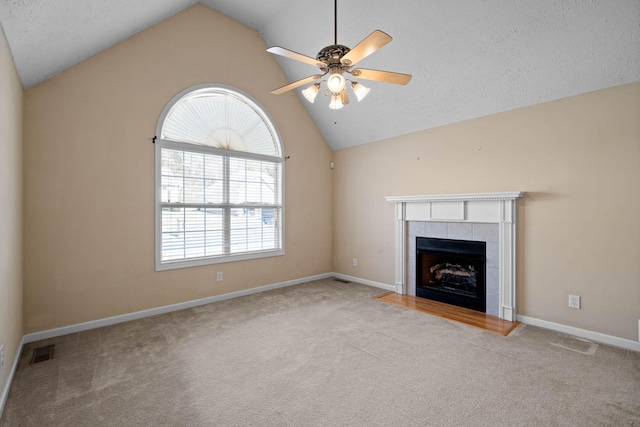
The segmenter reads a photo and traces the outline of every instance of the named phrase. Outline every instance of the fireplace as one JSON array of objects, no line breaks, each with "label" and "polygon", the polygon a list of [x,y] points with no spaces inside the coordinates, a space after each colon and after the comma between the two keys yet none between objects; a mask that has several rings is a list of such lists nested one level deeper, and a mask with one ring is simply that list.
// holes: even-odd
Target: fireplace
[{"label": "fireplace", "polygon": [[486,250],[486,242],[422,237],[416,237],[416,296],[471,309],[482,312],[486,312],[486,282],[485,278]]},{"label": "fireplace", "polygon": [[[395,204],[396,233],[395,256],[395,291],[400,294],[415,295],[416,274],[415,261],[416,253],[414,236],[480,241],[485,241],[487,246],[487,258],[485,271],[486,301],[486,313],[511,321],[516,320],[516,200],[526,194],[519,191],[513,192],[432,195],[386,196],[387,201]],[[493,237],[486,238],[487,223],[493,227]],[[423,228],[423,232],[411,232],[412,224],[419,228]]]}]

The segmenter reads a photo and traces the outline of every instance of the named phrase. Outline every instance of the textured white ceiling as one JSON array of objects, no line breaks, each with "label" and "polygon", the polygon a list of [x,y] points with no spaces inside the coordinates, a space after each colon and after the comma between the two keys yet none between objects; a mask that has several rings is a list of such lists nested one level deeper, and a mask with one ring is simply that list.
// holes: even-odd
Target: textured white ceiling
[{"label": "textured white ceiling", "polygon": [[[318,97],[315,104],[303,102],[332,149],[339,149],[455,122],[640,80],[640,0],[430,0],[340,0],[338,4],[338,43],[352,47],[377,28],[394,37],[392,42],[360,63],[361,67],[409,73],[414,77],[407,87],[364,81],[373,90],[361,104],[354,101],[339,111],[328,110],[328,98]],[[195,0],[1,0],[0,19],[23,84],[27,88],[193,4]],[[258,30],[268,46],[278,45],[314,57],[321,48],[333,43],[333,0],[204,0],[205,4]],[[277,60],[291,81],[316,73],[313,67],[283,58]]]}]

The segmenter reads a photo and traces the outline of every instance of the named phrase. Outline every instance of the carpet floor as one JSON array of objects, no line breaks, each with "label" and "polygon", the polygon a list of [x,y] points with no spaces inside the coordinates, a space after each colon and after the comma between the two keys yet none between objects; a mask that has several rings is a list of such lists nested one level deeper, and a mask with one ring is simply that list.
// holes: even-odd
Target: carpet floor
[{"label": "carpet floor", "polygon": [[[640,353],[625,350],[522,324],[506,337],[375,300],[383,291],[371,287],[327,279],[37,342],[25,346],[0,422],[0,426],[491,426],[640,426]],[[32,349],[54,343],[54,359],[30,365]]]}]

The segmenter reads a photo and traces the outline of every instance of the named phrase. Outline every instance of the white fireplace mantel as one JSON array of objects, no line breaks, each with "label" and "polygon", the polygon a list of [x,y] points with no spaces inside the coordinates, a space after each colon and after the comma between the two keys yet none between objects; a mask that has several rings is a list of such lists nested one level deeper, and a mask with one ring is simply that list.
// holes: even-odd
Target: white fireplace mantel
[{"label": "white fireplace mantel", "polygon": [[391,203],[395,203],[396,235],[395,285],[397,293],[407,294],[407,221],[486,223],[499,223],[499,318],[515,322],[516,313],[516,200],[524,195],[524,192],[499,192],[492,193],[455,194],[410,196],[392,196],[384,198]]}]

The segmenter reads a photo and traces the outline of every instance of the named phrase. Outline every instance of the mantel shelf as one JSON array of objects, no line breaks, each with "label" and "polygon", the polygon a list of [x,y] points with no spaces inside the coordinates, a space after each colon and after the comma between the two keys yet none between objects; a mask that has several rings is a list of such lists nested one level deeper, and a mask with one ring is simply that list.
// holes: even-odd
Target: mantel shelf
[{"label": "mantel shelf", "polygon": [[427,195],[405,196],[389,196],[384,198],[389,202],[394,203],[410,203],[433,202],[444,202],[467,201],[510,201],[524,196],[525,192],[495,192],[491,193],[480,193],[458,194]]}]

